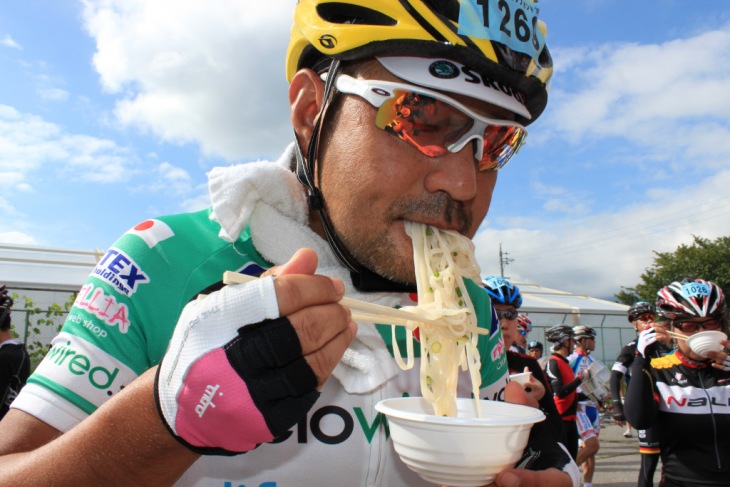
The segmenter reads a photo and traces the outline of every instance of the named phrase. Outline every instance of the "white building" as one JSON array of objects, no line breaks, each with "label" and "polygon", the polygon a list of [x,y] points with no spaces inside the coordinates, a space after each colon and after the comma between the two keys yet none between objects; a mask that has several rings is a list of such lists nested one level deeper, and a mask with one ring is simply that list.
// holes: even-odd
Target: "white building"
[{"label": "white building", "polygon": [[[31,325],[25,318],[24,297],[31,298],[35,306],[44,310],[53,303],[62,304],[68,300],[69,296],[80,288],[90,272],[104,254],[103,250],[85,251],[22,245],[0,244],[0,283],[6,284],[11,293],[18,294],[19,298],[14,304],[13,323],[17,332],[24,338],[26,328]],[[628,306],[584,295],[579,295],[544,287],[534,284],[515,282],[523,296],[523,304],[520,311],[528,315],[535,327],[527,339],[543,341],[547,355],[550,346],[544,339],[544,330],[556,324],[576,325],[581,324],[592,326],[599,332],[594,356],[610,365],[623,344],[634,338],[635,333],[626,319]],[[54,321],[62,322],[62,317],[56,317]]]}]

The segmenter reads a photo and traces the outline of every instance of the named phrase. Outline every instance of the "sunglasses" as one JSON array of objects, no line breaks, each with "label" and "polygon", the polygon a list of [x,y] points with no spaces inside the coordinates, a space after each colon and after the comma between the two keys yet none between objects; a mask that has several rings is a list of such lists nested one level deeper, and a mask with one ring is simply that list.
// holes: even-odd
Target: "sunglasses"
[{"label": "sunglasses", "polygon": [[509,320],[513,320],[517,318],[518,314],[518,311],[514,309],[508,310],[503,310],[495,309],[498,318],[500,319],[504,318]]},{"label": "sunglasses", "polygon": [[522,335],[527,335],[527,332],[526,332],[522,330],[521,329],[519,333]]},{"label": "sunglasses", "polygon": [[358,79],[342,74],[335,79],[335,86],[340,92],[359,96],[378,109],[375,124],[379,128],[407,142],[424,154],[434,158],[458,152],[470,141],[475,140],[475,157],[479,171],[493,171],[502,168],[523,145],[528,132],[523,126],[513,121],[493,119],[482,116],[455,100],[438,92],[412,85],[385,81]]},{"label": "sunglasses", "polygon": [[684,333],[695,333],[700,327],[704,330],[716,330],[720,328],[721,324],[719,320],[715,319],[705,320],[707,321],[698,322],[694,321],[676,322],[673,323],[673,326],[678,329]]},{"label": "sunglasses", "polygon": [[652,314],[644,314],[646,315],[642,315],[637,318],[636,317],[636,321],[648,322],[654,320],[654,315]]}]

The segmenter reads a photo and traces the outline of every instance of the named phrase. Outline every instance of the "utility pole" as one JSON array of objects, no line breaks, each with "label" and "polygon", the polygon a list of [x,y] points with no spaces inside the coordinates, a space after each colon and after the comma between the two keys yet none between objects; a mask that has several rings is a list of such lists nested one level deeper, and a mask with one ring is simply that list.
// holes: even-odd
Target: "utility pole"
[{"label": "utility pole", "polygon": [[508,257],[508,253],[502,251],[502,243],[500,243],[499,246],[500,273],[501,277],[508,278],[510,277],[504,275],[504,267],[514,260],[515,259],[509,258]]}]

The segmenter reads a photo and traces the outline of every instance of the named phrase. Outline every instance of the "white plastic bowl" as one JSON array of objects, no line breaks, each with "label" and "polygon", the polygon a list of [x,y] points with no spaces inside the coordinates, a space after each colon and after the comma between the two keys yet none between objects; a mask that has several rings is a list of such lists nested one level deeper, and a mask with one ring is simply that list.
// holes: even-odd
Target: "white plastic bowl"
[{"label": "white plastic bowl", "polygon": [[723,340],[727,340],[727,335],[721,331],[713,330],[711,331],[702,331],[691,336],[687,339],[687,343],[691,350],[702,357],[707,357],[707,352],[714,351],[720,351],[724,348],[720,341]]},{"label": "white plastic bowl", "polygon": [[532,372],[523,372],[521,373],[509,374],[510,381],[513,381],[518,383],[524,386],[530,379],[531,375],[532,377]]},{"label": "white plastic bowl", "polygon": [[457,487],[476,487],[491,483],[499,472],[506,468],[513,467],[520,458],[527,443],[532,425],[543,420],[546,416],[539,410],[531,407],[495,401],[479,400],[483,418],[477,418],[474,399],[465,398],[457,399],[458,418],[433,416],[431,404],[421,397],[405,397],[382,400],[374,407],[387,417],[390,434],[396,451],[404,463],[426,480],[435,484]]}]

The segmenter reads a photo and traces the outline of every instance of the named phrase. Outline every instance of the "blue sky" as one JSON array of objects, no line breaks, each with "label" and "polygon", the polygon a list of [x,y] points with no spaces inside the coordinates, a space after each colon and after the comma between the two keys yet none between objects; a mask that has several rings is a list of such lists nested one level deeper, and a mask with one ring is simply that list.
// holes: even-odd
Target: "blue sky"
[{"label": "blue sky", "polygon": [[[277,157],[291,138],[283,63],[294,0],[278,0],[275,8],[249,1],[89,0],[84,1],[27,0],[0,3],[0,193],[0,242],[86,250],[107,249],[121,233],[147,217],[206,207],[205,173],[214,166]],[[657,251],[671,251],[696,235],[714,239],[730,232],[730,3],[701,0],[542,0],[541,11],[555,65],[549,104],[543,116],[530,126],[527,145],[501,173],[490,212],[475,240],[483,275],[500,273],[499,244],[510,260],[504,274],[515,280],[604,298],[637,283]]]}]

